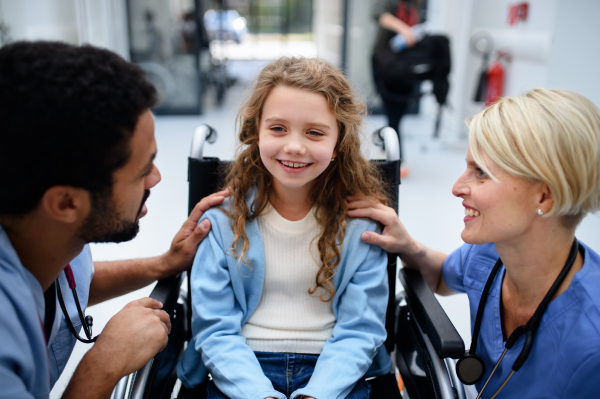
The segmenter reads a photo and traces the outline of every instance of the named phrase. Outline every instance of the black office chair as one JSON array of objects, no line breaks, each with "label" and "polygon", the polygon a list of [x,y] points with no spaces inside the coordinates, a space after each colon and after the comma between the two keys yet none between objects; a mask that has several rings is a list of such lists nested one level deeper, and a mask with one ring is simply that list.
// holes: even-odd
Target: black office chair
[{"label": "black office chair", "polygon": [[[388,253],[388,272],[390,292],[386,317],[386,328],[388,335],[385,345],[401,375],[405,388],[402,395],[409,398],[464,399],[464,389],[455,376],[452,359],[457,359],[465,353],[464,343],[419,272],[400,268],[399,278],[405,290],[396,296],[397,255]],[[190,390],[177,383],[176,364],[191,336],[191,313],[189,279],[187,292],[181,289],[185,273],[158,282],[150,296],[162,302],[166,311],[170,314],[172,326],[168,346],[139,371],[122,379],[115,389],[113,399],[131,399],[204,398],[206,394],[205,387],[197,387]],[[207,125],[201,125],[195,131],[188,166],[189,194],[189,213],[199,200],[222,187],[227,162],[214,158],[202,158],[205,143],[216,141],[216,131]],[[386,187],[391,208],[398,209],[398,196],[400,180],[399,171],[400,166],[399,145],[396,132],[387,126],[372,133],[385,144],[386,160],[373,160],[384,172]],[[389,374],[368,380],[372,386],[371,399],[397,399],[401,397],[394,370]]]}]

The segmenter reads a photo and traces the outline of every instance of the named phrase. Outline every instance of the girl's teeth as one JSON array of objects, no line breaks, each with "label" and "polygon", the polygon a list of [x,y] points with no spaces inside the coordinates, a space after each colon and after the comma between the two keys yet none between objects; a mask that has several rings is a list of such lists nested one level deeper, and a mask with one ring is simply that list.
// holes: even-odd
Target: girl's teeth
[{"label": "girl's teeth", "polygon": [[299,163],[295,163],[291,162],[281,161],[285,166],[292,167],[296,168],[303,167],[307,166],[309,164]]}]

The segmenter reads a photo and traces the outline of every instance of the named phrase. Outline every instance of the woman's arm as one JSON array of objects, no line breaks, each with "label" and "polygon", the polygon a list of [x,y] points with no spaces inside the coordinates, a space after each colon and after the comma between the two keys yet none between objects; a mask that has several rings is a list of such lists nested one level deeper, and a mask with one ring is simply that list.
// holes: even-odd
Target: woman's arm
[{"label": "woman's arm", "polygon": [[379,246],[388,252],[395,253],[399,255],[405,267],[416,269],[420,271],[433,292],[442,295],[448,295],[456,293],[445,284],[442,274],[442,267],[447,254],[433,250],[414,240],[407,231],[392,208],[386,206],[371,198],[361,199],[353,197],[347,198],[349,208],[348,215],[352,217],[366,217],[381,223],[384,227],[383,232],[379,234],[372,232],[364,232],[360,238],[365,242]]}]

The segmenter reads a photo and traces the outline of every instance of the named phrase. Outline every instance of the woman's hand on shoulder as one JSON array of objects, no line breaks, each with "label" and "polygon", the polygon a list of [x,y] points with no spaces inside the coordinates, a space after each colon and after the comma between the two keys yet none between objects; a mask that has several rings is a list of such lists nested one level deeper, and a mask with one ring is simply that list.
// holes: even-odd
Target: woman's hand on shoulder
[{"label": "woman's hand on shoulder", "polygon": [[370,197],[361,198],[350,196],[346,198],[348,203],[348,216],[353,217],[366,217],[383,224],[384,228],[381,234],[370,232],[365,232],[361,234],[361,239],[365,242],[379,246],[388,252],[400,254],[407,251],[414,243],[414,241],[400,221],[395,210],[382,204],[374,198]]}]

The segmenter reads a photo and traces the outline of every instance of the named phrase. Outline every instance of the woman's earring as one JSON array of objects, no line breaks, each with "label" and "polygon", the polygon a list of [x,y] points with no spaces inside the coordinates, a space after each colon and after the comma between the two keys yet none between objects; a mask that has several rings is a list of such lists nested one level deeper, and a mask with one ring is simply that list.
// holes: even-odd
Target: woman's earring
[{"label": "woman's earring", "polygon": [[539,208],[537,212],[539,216],[543,216],[544,214],[544,212],[540,209]]}]

